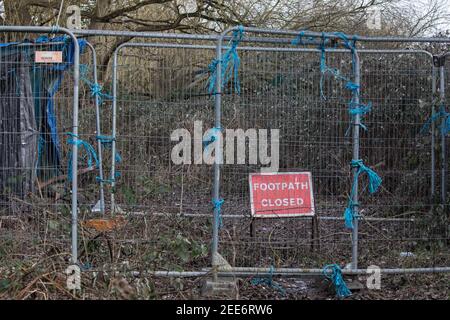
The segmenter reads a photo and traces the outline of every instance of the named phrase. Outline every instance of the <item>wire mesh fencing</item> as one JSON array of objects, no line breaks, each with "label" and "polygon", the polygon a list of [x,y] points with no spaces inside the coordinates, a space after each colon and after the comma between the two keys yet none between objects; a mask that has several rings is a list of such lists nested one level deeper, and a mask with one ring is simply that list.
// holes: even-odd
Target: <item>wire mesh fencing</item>
[{"label": "wire mesh fencing", "polygon": [[[224,87],[217,91],[214,75],[228,54],[232,56],[233,39],[222,48],[222,60],[218,63],[216,45],[201,38],[178,40],[157,35],[158,41],[142,41],[109,47],[110,42],[91,39],[81,56],[78,125],[80,133],[75,135],[93,149],[79,145],[75,206],[78,220],[74,220],[70,157],[72,146],[66,134],[73,132],[74,68],[60,44],[50,42],[1,46],[2,104],[1,140],[2,236],[11,246],[4,255],[29,254],[68,253],[71,246],[73,258],[86,270],[125,270],[197,271],[214,266],[214,246],[232,267],[319,268],[330,262],[343,266],[356,261],[363,268],[373,264],[386,269],[449,266],[448,205],[443,200],[448,182],[446,135],[441,135],[437,121],[428,122],[445,102],[442,95],[448,81],[434,64],[432,55],[422,50],[372,50],[358,48],[356,65],[354,52],[335,43],[308,40],[294,45],[292,33],[278,35],[259,33],[246,36],[235,47],[239,63],[227,79],[216,74]],[[252,216],[249,176],[276,163],[276,172],[311,172],[315,211],[314,217],[259,218]],[[222,132],[226,143],[228,133],[242,132],[245,138],[229,140],[233,148],[243,146],[244,154],[225,155],[224,164],[205,163],[204,155],[218,131]],[[352,202],[356,168],[352,162],[360,159],[384,180],[376,194],[370,194],[368,178],[360,176],[357,202]],[[54,70],[55,63],[35,63],[35,51],[63,52],[60,70]],[[357,233],[345,227],[344,211],[350,206],[357,209]],[[265,150],[272,163],[251,162],[260,155],[261,134],[272,144]],[[192,147],[179,163],[173,160],[181,155],[175,148],[182,138]],[[369,108],[362,113],[349,112],[353,104]],[[123,34],[105,34],[105,39],[117,39]],[[251,145],[257,146],[258,155],[251,153]],[[359,134],[355,141],[354,130],[357,125]],[[355,143],[359,153],[355,159]]]},{"label": "wire mesh fencing", "polygon": [[57,257],[54,261],[70,263],[73,231],[72,224],[74,196],[72,178],[67,175],[72,168],[76,175],[76,164],[70,165],[73,151],[68,139],[67,132],[77,136],[77,105],[78,93],[73,82],[67,74],[74,65],[78,66],[78,43],[75,45],[69,32],[60,36],[42,34],[34,40],[27,40],[32,33],[51,32],[50,28],[32,28],[22,31],[21,27],[3,27],[11,31],[2,33],[2,45],[0,49],[1,89],[1,113],[0,144],[1,148],[0,191],[0,226],[1,232],[0,258],[4,267],[17,266],[27,259],[40,258],[48,255]]},{"label": "wire mesh fencing", "polygon": [[[325,101],[318,92],[320,77],[317,54],[293,53],[242,53],[241,58],[242,95],[223,98],[223,123],[226,128],[230,127],[227,110],[233,110],[233,105],[245,105],[238,127],[245,129],[257,127],[280,129],[280,172],[312,171],[317,218],[277,219],[270,221],[247,218],[245,223],[230,220],[228,229],[223,231],[221,239],[222,251],[234,265],[244,266],[311,267],[331,261],[347,262],[351,260],[350,233],[344,226],[342,216],[347,202],[349,187],[352,183],[350,165],[353,142],[347,131],[352,122],[347,109],[348,95],[343,84],[333,79],[326,79]],[[360,260],[366,266],[373,264],[388,267],[400,266],[409,262],[401,257],[419,247],[433,245],[433,264],[440,264],[439,244],[446,241],[449,233],[429,233],[423,226],[430,215],[431,145],[429,139],[419,134],[431,108],[432,96],[432,61],[428,55],[368,53],[361,52],[362,99],[372,102],[372,112],[363,118],[368,130],[360,136],[361,157],[383,177],[383,187],[378,195],[369,197],[366,189],[361,191],[361,212],[359,248]],[[248,188],[248,175],[260,168],[230,165],[223,168],[221,188],[224,200],[223,214],[236,213],[247,215],[250,211],[250,200]],[[349,62],[345,54],[333,54],[328,63],[344,71]]]}]

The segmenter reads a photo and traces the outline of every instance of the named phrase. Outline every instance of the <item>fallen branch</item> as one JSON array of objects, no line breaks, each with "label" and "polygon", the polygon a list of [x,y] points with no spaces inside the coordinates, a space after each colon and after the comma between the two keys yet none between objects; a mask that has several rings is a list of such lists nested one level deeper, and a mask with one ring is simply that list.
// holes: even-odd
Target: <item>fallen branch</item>
[{"label": "fallen branch", "polygon": [[[55,183],[67,180],[69,176],[65,175],[61,175],[56,177],[55,177],[41,184],[40,185],[40,189],[43,189]],[[78,170],[78,176],[82,175],[95,170],[95,168],[94,166],[90,166],[92,167],[85,168]]]}]

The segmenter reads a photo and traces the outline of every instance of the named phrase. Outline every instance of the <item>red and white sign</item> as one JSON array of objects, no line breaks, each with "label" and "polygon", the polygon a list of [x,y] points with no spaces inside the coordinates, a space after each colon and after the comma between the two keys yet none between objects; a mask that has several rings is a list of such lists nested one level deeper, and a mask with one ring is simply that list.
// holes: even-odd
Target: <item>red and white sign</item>
[{"label": "red and white sign", "polygon": [[313,216],[315,213],[311,172],[299,172],[297,173],[266,173],[250,174],[249,179],[251,208],[253,217],[260,217],[264,218],[275,217],[284,217]]},{"label": "red and white sign", "polygon": [[62,53],[61,51],[36,51],[35,54],[35,62],[38,63],[61,63],[63,62]]}]

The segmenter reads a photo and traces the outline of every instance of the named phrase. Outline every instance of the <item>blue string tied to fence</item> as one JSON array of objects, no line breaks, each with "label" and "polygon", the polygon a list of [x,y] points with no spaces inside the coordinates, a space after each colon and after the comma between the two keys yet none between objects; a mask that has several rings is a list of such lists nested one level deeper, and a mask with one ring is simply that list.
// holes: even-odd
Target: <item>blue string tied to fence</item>
[{"label": "blue string tied to fence", "polygon": [[208,66],[208,70],[210,74],[208,81],[208,91],[211,95],[214,91],[215,94],[215,90],[214,89],[216,84],[217,78],[217,67],[219,63],[219,60],[215,59],[213,59],[213,60]]},{"label": "blue string tied to fence", "polygon": [[[116,141],[116,138],[112,136],[109,136],[99,135],[95,138],[108,148],[110,148],[113,142]],[[115,161],[118,163],[121,163],[122,161],[122,157],[121,157],[119,152],[116,151],[115,157]]]},{"label": "blue string tied to fence", "polygon": [[96,178],[97,182],[102,183],[111,184],[115,183],[117,179],[121,177],[121,173],[117,171],[116,170],[114,178],[106,179],[101,179],[98,175]]},{"label": "blue string tied to fence", "polygon": [[445,134],[449,134],[450,132],[450,113],[447,113],[445,120],[442,125],[441,129],[444,135]]},{"label": "blue string tied to fence", "polygon": [[358,216],[355,214],[354,209],[354,208],[358,206],[358,204],[353,202],[353,200],[349,199],[349,203],[347,207],[344,212],[344,216],[345,226],[347,229],[353,229],[354,227],[353,222]]},{"label": "blue string tied to fence", "polygon": [[102,104],[106,98],[110,100],[113,99],[113,96],[104,92],[103,91],[103,86],[97,83],[91,83],[87,85],[89,85],[91,92],[91,96],[96,97],[98,98],[99,104]]},{"label": "blue string tied to fence", "polygon": [[213,199],[213,204],[215,212],[217,212],[217,218],[216,222],[219,229],[221,229],[223,226],[223,220],[221,212],[222,206],[224,202],[224,199]]},{"label": "blue string tied to fence", "polygon": [[211,144],[219,140],[222,132],[222,128],[218,127],[213,127],[215,128],[211,128],[205,138],[203,139],[202,143],[204,148],[208,148]]},{"label": "blue string tied to fence", "polygon": [[305,35],[305,31],[300,31],[296,38],[291,41],[291,44],[294,45],[303,45],[305,44],[303,40],[303,38]]},{"label": "blue string tied to fence", "polygon": [[[321,75],[320,80],[320,88],[321,96],[325,101],[326,97],[323,90],[324,77],[327,73],[332,75],[335,78],[346,82],[345,88],[357,94],[360,87],[356,84],[350,79],[342,74],[337,68],[333,68],[329,67],[326,63],[326,49],[327,37],[328,37],[326,33],[322,33],[322,41],[320,47],[321,52],[320,65],[320,71]],[[355,64],[356,41],[357,37],[353,37],[353,40],[350,40],[348,36],[342,33],[332,33],[339,38],[344,41],[344,46],[352,52],[352,64],[354,70]]]},{"label": "blue string tied to fence", "polygon": [[382,181],[381,177],[373,170],[364,164],[363,160],[352,160],[351,166],[358,169],[354,177],[354,178],[348,205],[344,212],[345,226],[349,229],[353,229],[353,222],[356,217],[353,209],[359,205],[353,201],[354,195],[356,191],[356,187],[358,183],[359,176],[364,173],[367,174],[369,183],[368,186],[369,192],[372,194],[376,193],[381,185]]},{"label": "blue string tied to fence", "polygon": [[332,282],[335,288],[336,294],[339,298],[345,298],[351,295],[352,294],[350,290],[348,288],[343,278],[341,268],[336,264],[329,264],[331,265],[326,265],[323,269],[323,274],[326,278]]},{"label": "blue string tied to fence", "polygon": [[351,81],[347,81],[346,85],[346,89],[350,90],[350,91],[354,92],[360,89],[360,85],[357,84]]},{"label": "blue string tied to fence", "polygon": [[112,144],[112,142],[116,140],[115,137],[111,136],[99,135],[95,137],[97,138],[96,139],[102,143],[103,144],[108,145]]},{"label": "blue string tied to fence", "polygon": [[[362,116],[367,114],[371,112],[372,108],[372,103],[370,102],[366,105],[353,102],[353,98],[352,100],[349,104],[349,113],[352,118],[356,116],[356,115],[360,115]],[[363,130],[368,131],[368,129],[366,125],[360,122],[358,125],[363,129]],[[348,136],[352,127],[351,124],[344,135]]]},{"label": "blue string tied to fence", "polygon": [[352,51],[353,52],[356,48],[356,43],[358,39],[359,38],[355,35],[352,36],[352,39],[346,34],[342,32],[335,32],[331,34],[339,38],[343,43],[345,48],[346,48]]},{"label": "blue string tied to fence", "polygon": [[85,75],[89,72],[89,67],[86,65],[82,64],[81,66],[80,64],[80,79],[89,87],[91,94],[91,96],[97,98],[100,105],[104,102],[105,99],[113,99],[112,95],[111,95],[107,93],[103,92],[103,86],[99,84],[88,79],[89,78]]},{"label": "blue string tied to fence", "polygon": [[[95,166],[98,167],[99,165],[98,157],[96,152],[93,146],[87,142],[81,139],[79,139],[79,137],[73,133],[70,132],[66,134],[70,137],[68,140],[68,144],[73,145],[82,146],[85,151],[87,155],[87,161],[88,167],[93,167],[95,161]],[[68,175],[69,181],[72,181],[72,152],[70,152],[69,156],[68,171]]]},{"label": "blue string tied to fence", "polygon": [[437,121],[442,118],[441,131],[441,133],[445,135],[449,133],[450,133],[450,113],[449,113],[445,111],[445,107],[443,105],[439,108],[441,109],[426,121],[428,122],[425,123],[420,131],[420,134],[424,134],[429,131],[431,125]]},{"label": "blue string tied to fence", "polygon": [[[113,136],[98,135],[97,134],[96,139],[108,148],[111,148],[112,143],[117,139]],[[117,171],[114,178],[110,179],[103,179],[97,175],[96,180],[100,183],[104,183],[111,184],[115,182],[117,178],[121,177],[121,173]],[[115,156],[115,160],[118,164],[122,162],[122,158],[119,153],[119,152],[116,151]]]},{"label": "blue string tied to fence", "polygon": [[225,52],[222,65],[223,71],[223,84],[227,84],[232,77],[234,81],[234,88],[236,93],[239,94],[241,93],[239,77],[238,73],[240,64],[240,59],[237,51],[237,47],[243,38],[244,28],[243,26],[239,26],[238,29],[234,30],[233,33],[230,48]]},{"label": "blue string tied to fence", "polygon": [[266,285],[278,291],[283,295],[285,295],[286,291],[281,285],[274,281],[273,280],[274,267],[275,266],[271,265],[267,277],[261,278],[263,277],[255,278],[251,279],[251,284],[255,286],[260,285]]},{"label": "blue string tied to fence", "polygon": [[[321,71],[320,88],[322,98],[326,100],[323,89],[324,74],[329,73],[335,78],[346,82],[345,88],[353,93],[349,105],[349,114],[353,117],[357,115],[364,115],[368,113],[372,110],[372,103],[370,102],[366,105],[360,103],[356,103],[355,99],[359,97],[360,85],[356,83],[349,78],[341,74],[339,70],[335,68],[331,68],[326,65],[326,60],[324,40],[323,39],[321,47],[321,58],[320,69]],[[332,34],[342,40],[344,47],[350,50],[352,55],[352,63],[353,73],[356,69],[356,47],[357,37],[355,36],[350,37],[340,31]],[[366,131],[368,130],[367,126],[359,122],[359,126]],[[352,126],[350,126],[345,135],[347,136],[350,132]],[[322,36],[324,39],[325,35]]]},{"label": "blue string tied to fence", "polygon": [[[240,86],[240,82],[238,73],[240,64],[240,59],[237,50],[237,48],[243,37],[244,31],[244,26],[239,26],[235,31],[234,29],[228,48],[224,54],[221,63],[221,86],[220,90],[222,90],[227,83],[233,78],[234,89],[237,94],[240,94],[241,90]],[[208,68],[210,73],[210,76],[208,82],[208,90],[210,94],[216,94],[215,90],[215,86],[217,79],[217,68],[219,64],[219,60],[215,59],[209,64]]]}]

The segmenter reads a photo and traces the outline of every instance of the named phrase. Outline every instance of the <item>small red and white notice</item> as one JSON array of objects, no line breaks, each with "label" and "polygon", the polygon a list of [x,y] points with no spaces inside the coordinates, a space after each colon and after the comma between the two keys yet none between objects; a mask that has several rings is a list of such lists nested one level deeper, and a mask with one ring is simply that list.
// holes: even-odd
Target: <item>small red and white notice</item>
[{"label": "small red and white notice", "polygon": [[61,51],[36,51],[35,54],[35,62],[38,63],[61,63],[63,62],[62,53]]},{"label": "small red and white notice", "polygon": [[266,173],[250,174],[249,179],[251,208],[253,217],[269,218],[278,217],[312,216],[315,214],[312,181],[312,177],[310,172],[298,172],[296,173]]}]

